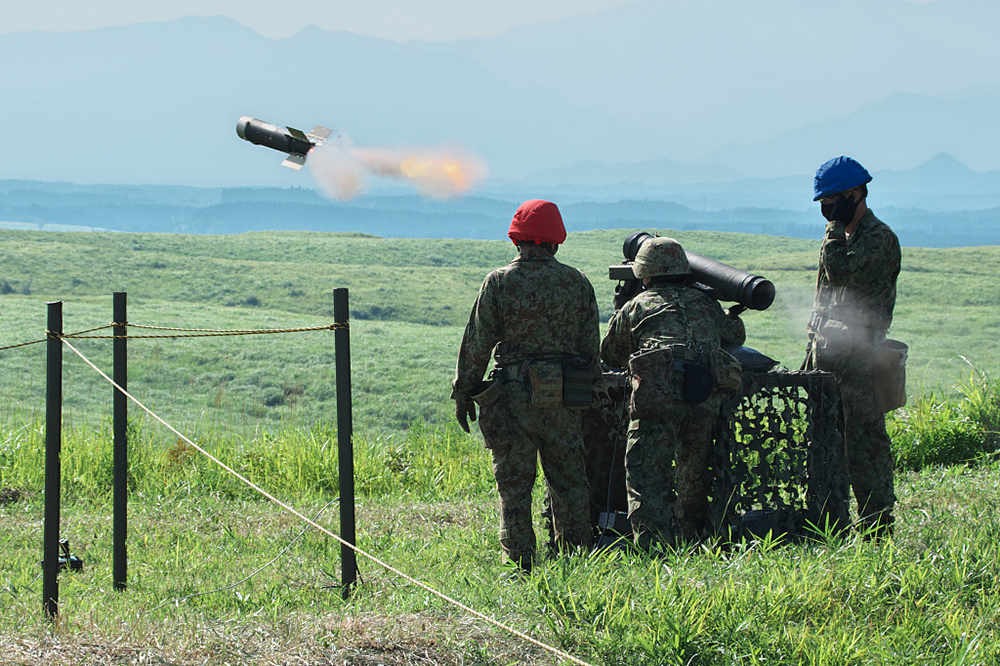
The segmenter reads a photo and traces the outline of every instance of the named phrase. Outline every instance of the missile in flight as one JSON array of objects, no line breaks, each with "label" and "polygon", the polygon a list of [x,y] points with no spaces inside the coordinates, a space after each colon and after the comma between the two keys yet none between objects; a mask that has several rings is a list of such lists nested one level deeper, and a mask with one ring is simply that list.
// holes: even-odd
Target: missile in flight
[{"label": "missile in flight", "polygon": [[298,170],[305,164],[309,151],[313,148],[326,142],[333,130],[317,125],[307,133],[291,127],[282,127],[247,116],[239,118],[236,129],[239,137],[251,143],[264,146],[288,154],[282,165]]}]

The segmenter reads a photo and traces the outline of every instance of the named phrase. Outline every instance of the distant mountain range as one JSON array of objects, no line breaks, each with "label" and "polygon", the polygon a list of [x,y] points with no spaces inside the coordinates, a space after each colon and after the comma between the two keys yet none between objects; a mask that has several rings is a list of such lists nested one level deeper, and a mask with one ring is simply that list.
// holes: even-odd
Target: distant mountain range
[{"label": "distant mountain range", "polygon": [[[574,199],[585,192],[588,199],[624,197],[668,200],[697,208],[712,209],[743,206],[788,208],[795,210],[809,207],[812,197],[812,175],[771,178],[745,178],[733,169],[718,165],[687,166],[666,159],[653,162],[630,164],[611,164],[600,162],[584,162],[562,169],[541,170],[527,176],[521,183],[558,200],[567,197]],[[872,170],[874,180],[870,193],[871,199],[883,205],[934,210],[965,210],[1000,207],[1000,171],[975,172],[947,153],[941,153],[913,169],[903,170]]]},{"label": "distant mountain range", "polygon": [[597,14],[515,29],[501,36],[442,43],[398,43],[309,27],[286,39],[267,39],[225,17],[195,18],[69,33],[27,32],[0,35],[0,123],[7,129],[0,154],[0,178],[99,183],[158,183],[215,186],[251,185],[310,186],[307,174],[278,168],[280,155],[239,141],[233,130],[242,114],[307,129],[318,123],[348,132],[357,145],[401,146],[458,144],[480,155],[490,164],[493,186],[525,196],[533,187],[575,185],[579,192],[593,192],[620,183],[651,187],[730,183],[744,179],[807,176],[826,158],[848,152],[874,170],[906,171],[945,151],[978,173],[1000,169],[1000,50],[995,46],[1000,4],[992,0],[950,0],[938,2],[828,0],[820,4],[795,0],[643,0]]},{"label": "distant mountain range", "polygon": [[[222,234],[264,230],[299,230],[366,233],[385,237],[503,239],[514,211],[522,199],[521,192],[494,190],[487,196],[472,196],[444,202],[411,194],[373,194],[347,203],[329,201],[314,189],[263,187],[216,188],[154,185],[87,185],[0,179],[0,228],[52,230],[99,230]],[[712,185],[695,183],[654,188],[633,183],[634,194],[624,184],[582,193],[578,185],[533,189],[534,195],[558,201],[569,232],[595,229],[712,230],[819,239],[825,223],[812,199],[811,181],[807,176],[776,179],[739,180]],[[947,155],[942,155],[909,172],[876,171],[868,199],[875,211],[897,231],[903,245],[936,247],[1000,245],[1000,172],[976,173]],[[615,190],[626,194],[603,196]],[[992,188],[992,194],[975,193]],[[959,192],[945,195],[949,187]]]}]

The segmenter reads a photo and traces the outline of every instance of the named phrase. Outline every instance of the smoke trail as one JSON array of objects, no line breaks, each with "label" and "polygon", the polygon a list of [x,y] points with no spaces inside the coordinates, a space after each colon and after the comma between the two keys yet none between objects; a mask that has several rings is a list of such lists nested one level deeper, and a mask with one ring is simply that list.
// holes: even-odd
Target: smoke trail
[{"label": "smoke trail", "polygon": [[421,195],[442,199],[459,196],[478,186],[487,175],[488,167],[482,160],[459,148],[439,149],[416,148],[412,149],[355,148],[347,135],[341,135],[310,151],[308,162],[320,188],[327,196],[345,201],[358,195],[365,187],[368,177],[372,175],[400,180],[413,184]]}]

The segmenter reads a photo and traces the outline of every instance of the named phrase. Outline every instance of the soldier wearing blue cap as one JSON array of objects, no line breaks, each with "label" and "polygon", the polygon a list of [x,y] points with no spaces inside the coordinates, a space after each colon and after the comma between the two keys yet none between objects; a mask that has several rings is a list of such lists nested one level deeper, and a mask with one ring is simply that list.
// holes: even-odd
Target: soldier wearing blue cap
[{"label": "soldier wearing blue cap", "polygon": [[901,255],[898,239],[894,232],[874,215],[867,205],[867,183],[873,179],[863,166],[849,157],[841,156],[824,163],[817,171],[814,182],[814,201],[819,201],[827,224],[821,248],[813,314],[808,325],[809,341],[804,368],[832,372],[836,376],[841,396],[840,422],[861,524],[877,535],[890,534],[895,500],[891,443],[885,427],[884,415],[876,406],[874,383],[874,366],[879,343],[884,340],[892,320]]}]

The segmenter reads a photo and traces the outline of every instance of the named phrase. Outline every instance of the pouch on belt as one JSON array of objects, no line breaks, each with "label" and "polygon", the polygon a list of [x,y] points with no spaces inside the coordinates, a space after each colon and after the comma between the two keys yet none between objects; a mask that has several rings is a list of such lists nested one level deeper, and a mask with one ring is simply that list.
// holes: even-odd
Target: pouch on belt
[{"label": "pouch on belt", "polygon": [[908,355],[908,346],[898,340],[884,339],[876,346],[876,355],[873,374],[876,403],[879,412],[885,413],[906,405],[905,373],[905,366]]},{"label": "pouch on belt", "polygon": [[592,403],[594,398],[593,393],[595,378],[595,368],[596,362],[581,357],[568,357],[563,360],[563,383],[562,387],[563,397],[563,405],[572,408],[588,408]]},{"label": "pouch on belt", "polygon": [[640,419],[655,416],[665,411],[672,405],[674,393],[673,374],[674,367],[673,354],[669,348],[641,349],[630,356],[628,366],[631,391],[629,408],[632,419]]},{"label": "pouch on belt", "polygon": [[540,409],[550,408],[561,405],[563,401],[563,376],[562,363],[557,361],[541,361],[532,363],[528,368],[527,377],[529,388],[529,398],[528,403],[530,407]]},{"label": "pouch on belt", "polygon": [[500,378],[490,377],[492,378],[482,383],[476,387],[476,393],[470,396],[470,399],[474,401],[480,408],[487,407],[497,402],[503,393],[503,382]]}]

